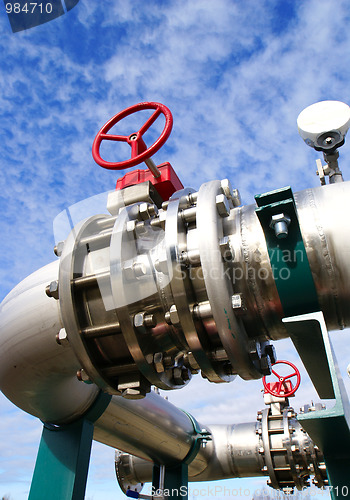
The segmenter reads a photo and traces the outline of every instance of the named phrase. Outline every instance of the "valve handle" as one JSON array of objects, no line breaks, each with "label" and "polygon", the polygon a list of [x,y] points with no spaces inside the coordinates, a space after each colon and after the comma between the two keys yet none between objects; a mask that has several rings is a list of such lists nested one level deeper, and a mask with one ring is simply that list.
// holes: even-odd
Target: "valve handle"
[{"label": "valve handle", "polygon": [[[299,387],[301,380],[300,372],[295,365],[288,361],[280,360],[275,362],[272,366],[274,366],[277,364],[284,364],[288,365],[293,368],[294,371],[291,374],[284,376],[279,375],[272,367],[272,373],[278,380],[278,382],[271,384],[266,382],[266,378],[264,375],[263,380],[262,378],[265,391],[274,396],[279,397],[289,397],[293,395]],[[290,380],[293,376],[297,378],[294,388]],[[291,386],[291,389],[289,389],[287,382],[289,382]]]},{"label": "valve handle", "polygon": [[[173,120],[171,112],[165,105],[155,102],[143,102],[129,107],[118,113],[107,122],[103,126],[95,137],[92,148],[92,155],[97,164],[107,169],[115,170],[119,170],[135,166],[147,160],[161,148],[167,140],[172,130]],[[126,117],[139,111],[153,108],[154,112],[141,127],[138,131],[133,133],[128,136],[108,134],[107,132],[116,124]],[[100,155],[100,145],[103,140],[122,142],[127,142],[131,147],[131,158],[120,162],[108,162],[102,159]],[[165,125],[163,130],[159,137],[148,149],[142,137],[162,113],[165,117]]]}]

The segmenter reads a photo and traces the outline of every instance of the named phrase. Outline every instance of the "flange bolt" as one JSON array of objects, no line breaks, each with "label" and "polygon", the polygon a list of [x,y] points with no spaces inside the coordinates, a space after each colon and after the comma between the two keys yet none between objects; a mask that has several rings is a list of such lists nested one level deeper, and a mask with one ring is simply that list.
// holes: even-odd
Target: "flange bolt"
[{"label": "flange bolt", "polygon": [[288,215],[281,213],[282,214],[273,215],[271,219],[270,226],[275,232],[275,234],[278,239],[282,239],[287,237],[288,235],[288,226],[290,225],[291,221],[290,217]]}]

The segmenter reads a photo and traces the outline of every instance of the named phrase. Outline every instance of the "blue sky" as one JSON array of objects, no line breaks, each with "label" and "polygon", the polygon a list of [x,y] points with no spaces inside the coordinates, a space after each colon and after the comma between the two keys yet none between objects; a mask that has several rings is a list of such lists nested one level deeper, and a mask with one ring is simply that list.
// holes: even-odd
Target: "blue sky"
[{"label": "blue sky", "polygon": [[[303,144],[297,132],[296,119],[303,108],[319,100],[334,99],[350,103],[350,6],[348,0],[262,1],[196,0],[161,1],[135,0],[81,0],[75,8],[60,18],[30,30],[13,34],[2,3],[0,7],[0,119],[1,137],[0,199],[1,219],[0,300],[26,275],[54,259],[52,220],[64,208],[88,197],[113,188],[119,174],[99,168],[91,157],[91,146],[96,133],[109,118],[127,106],[146,100],[162,102],[171,109],[174,117],[173,131],[166,145],[155,157],[156,162],[170,161],[184,184],[196,188],[206,180],[228,177],[240,191],[245,204],[254,203],[253,195],[290,184],[295,191],[318,185],[314,162],[319,155]],[[1,396],[0,403],[0,495],[11,494],[11,500],[23,500],[27,496],[41,430],[40,421],[26,415]],[[169,395],[171,401],[190,411],[204,423],[216,422],[229,423],[254,419],[257,410],[263,405],[259,383],[236,380],[228,386],[214,386],[196,379],[188,388]],[[86,499],[123,499],[115,483],[113,468],[113,450],[96,444],[93,451]],[[313,397],[307,377],[296,398],[296,407]],[[340,153],[345,178],[350,179],[349,161],[350,150],[346,144]],[[277,343],[279,357],[297,360],[288,342]],[[343,352],[349,333],[334,334],[336,348]],[[266,480],[251,480],[252,491]],[[350,356],[343,356],[341,363],[343,374]],[[232,480],[235,486],[243,480]]]}]

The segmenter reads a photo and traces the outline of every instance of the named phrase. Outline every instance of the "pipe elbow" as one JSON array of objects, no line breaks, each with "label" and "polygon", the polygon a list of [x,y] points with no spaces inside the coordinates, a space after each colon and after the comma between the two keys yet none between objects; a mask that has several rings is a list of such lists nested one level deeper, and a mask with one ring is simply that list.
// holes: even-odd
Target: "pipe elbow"
[{"label": "pipe elbow", "polygon": [[59,261],[55,261],[28,276],[11,291],[0,305],[0,350],[1,354],[0,373],[0,389],[16,406],[44,421],[56,423],[64,423],[74,420],[84,413],[91,405],[98,393],[98,387],[77,381],[76,373],[80,366],[70,346],[59,346],[56,341],[56,335],[63,328],[58,301],[47,296],[45,290],[47,285],[57,279]]}]

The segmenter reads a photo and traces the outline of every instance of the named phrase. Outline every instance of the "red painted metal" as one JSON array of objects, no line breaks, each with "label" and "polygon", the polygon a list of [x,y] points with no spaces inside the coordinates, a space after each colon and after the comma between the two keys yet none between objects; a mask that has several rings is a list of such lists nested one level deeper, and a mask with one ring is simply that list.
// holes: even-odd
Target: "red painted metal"
[{"label": "red painted metal", "polygon": [[168,200],[173,193],[184,188],[176,173],[170,164],[167,162],[157,166],[161,174],[159,178],[154,177],[150,170],[142,170],[138,169],[127,173],[122,177],[117,180],[116,190],[118,190],[133,185],[148,181],[152,183],[164,201]]},{"label": "red painted metal", "polygon": [[[127,108],[117,114],[108,121],[100,130],[96,136],[92,148],[92,154],[95,161],[104,168],[114,170],[119,170],[135,166],[150,158],[154,154],[161,148],[168,138],[172,130],[173,120],[171,112],[165,105],[155,102],[142,102]],[[139,111],[148,109],[155,109],[154,113],[146,121],[137,132],[133,133],[128,136],[107,134],[110,129],[124,118]],[[127,142],[131,147],[131,158],[120,162],[108,162],[102,159],[100,155],[100,145],[103,140],[122,142]],[[143,140],[142,136],[152,125],[162,113],[165,117],[165,126],[159,138],[148,148]]]},{"label": "red painted metal", "polygon": [[[277,364],[285,364],[293,368],[294,371],[291,374],[284,376],[279,375],[273,368],[271,373],[278,378],[278,382],[267,383],[265,375],[263,378],[263,383],[265,390],[265,392],[277,397],[289,397],[293,395],[299,387],[301,380],[300,372],[295,365],[288,361],[280,361],[282,360],[276,361],[273,366]],[[293,377],[297,378],[295,386],[294,387],[290,379]]]}]

